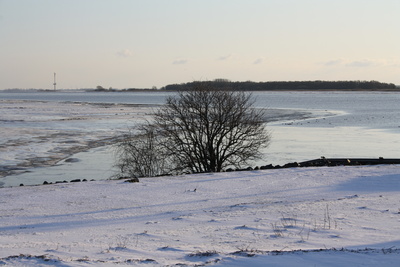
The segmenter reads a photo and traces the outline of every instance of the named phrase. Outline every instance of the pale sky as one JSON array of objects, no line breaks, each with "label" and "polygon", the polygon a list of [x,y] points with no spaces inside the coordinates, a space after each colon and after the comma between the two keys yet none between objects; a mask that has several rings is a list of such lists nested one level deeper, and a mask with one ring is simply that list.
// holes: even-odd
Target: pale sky
[{"label": "pale sky", "polygon": [[400,85],[400,0],[87,0],[0,0],[0,89],[13,88],[52,88],[53,72],[57,72],[57,87],[66,89],[93,88],[100,85],[106,88],[142,88],[161,87],[168,84],[223,78],[236,81],[351,80],[375,80]]}]

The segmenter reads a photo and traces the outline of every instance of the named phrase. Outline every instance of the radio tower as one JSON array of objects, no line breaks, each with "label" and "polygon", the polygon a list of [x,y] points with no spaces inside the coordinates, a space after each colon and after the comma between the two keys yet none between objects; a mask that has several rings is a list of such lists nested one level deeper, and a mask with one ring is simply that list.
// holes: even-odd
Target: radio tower
[{"label": "radio tower", "polygon": [[54,88],[54,92],[56,89],[56,73],[54,73],[54,82],[53,84]]}]

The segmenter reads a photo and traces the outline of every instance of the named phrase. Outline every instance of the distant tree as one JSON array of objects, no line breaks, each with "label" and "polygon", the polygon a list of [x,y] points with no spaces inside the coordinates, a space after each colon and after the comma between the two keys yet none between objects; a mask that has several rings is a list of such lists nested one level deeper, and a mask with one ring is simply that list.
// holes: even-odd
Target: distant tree
[{"label": "distant tree", "polygon": [[[392,83],[383,83],[375,81],[319,81],[321,80],[313,81],[282,81],[260,82],[253,82],[249,81],[243,82],[234,82],[224,79],[215,79],[217,80],[204,82],[208,85],[220,89],[228,89],[242,91],[252,91],[275,90],[347,90],[369,90],[390,89],[388,90],[396,89],[396,86]],[[193,82],[189,83],[165,85],[166,90],[176,91],[183,90],[187,90],[193,86]]]},{"label": "distant tree", "polygon": [[[130,152],[122,154],[126,156],[124,167],[130,164],[135,165],[142,164],[141,159],[155,164],[162,167],[163,171],[158,170],[154,173],[219,172],[228,167],[235,167],[239,168],[253,160],[262,158],[261,149],[268,147],[271,138],[265,127],[265,113],[263,109],[256,109],[252,106],[254,102],[250,94],[243,92],[227,90],[218,90],[206,83],[195,82],[190,90],[180,91],[174,96],[167,98],[165,105],[154,114],[152,122],[145,127],[147,132],[152,134],[152,138],[145,137],[142,141],[147,140],[144,144],[139,142],[139,136],[131,136],[121,148]],[[150,153],[152,161],[146,159]],[[153,165],[145,168],[154,169]],[[132,167],[128,167],[135,169],[141,166]],[[161,158],[162,162],[158,162]]]}]

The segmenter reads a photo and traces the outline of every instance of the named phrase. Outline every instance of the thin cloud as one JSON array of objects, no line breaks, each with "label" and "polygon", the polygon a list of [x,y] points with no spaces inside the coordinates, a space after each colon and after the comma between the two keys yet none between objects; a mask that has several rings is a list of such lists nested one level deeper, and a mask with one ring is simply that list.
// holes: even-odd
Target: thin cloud
[{"label": "thin cloud", "polygon": [[223,56],[222,56],[218,58],[218,60],[223,61],[227,60],[232,58],[234,56],[231,54]]},{"label": "thin cloud", "polygon": [[259,58],[257,59],[252,63],[255,65],[263,63],[264,59],[263,58]]},{"label": "thin cloud", "polygon": [[335,60],[331,60],[324,62],[322,62],[323,65],[328,67],[341,66],[349,67],[362,68],[376,66],[382,65],[386,65],[385,61],[379,60],[375,60],[365,59],[359,60],[339,59],[333,59]]},{"label": "thin cloud", "polygon": [[187,64],[188,62],[188,60],[186,59],[177,59],[173,61],[172,64],[176,65],[180,65]]},{"label": "thin cloud", "polygon": [[117,52],[117,54],[118,56],[126,58],[131,56],[134,54],[128,49],[124,49],[122,50]]},{"label": "thin cloud", "polygon": [[351,67],[369,67],[377,64],[376,63],[376,62],[369,60],[362,60],[358,61],[353,61],[346,64],[346,66]]},{"label": "thin cloud", "polygon": [[335,59],[337,60],[332,60],[322,63],[326,66],[334,66],[339,65],[343,63],[343,60],[341,59]]}]

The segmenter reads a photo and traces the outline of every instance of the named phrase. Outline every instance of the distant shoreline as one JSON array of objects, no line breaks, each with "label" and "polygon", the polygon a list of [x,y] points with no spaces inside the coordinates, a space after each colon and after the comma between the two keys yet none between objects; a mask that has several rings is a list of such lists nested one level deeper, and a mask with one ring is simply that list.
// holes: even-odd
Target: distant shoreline
[{"label": "distant shoreline", "polygon": [[[137,92],[156,93],[177,92],[180,90],[176,90],[158,89],[157,90],[151,89],[119,89],[107,90],[85,89],[59,89],[55,91],[54,90],[34,89],[7,89],[5,90],[0,90],[0,94],[3,93],[74,93],[78,92],[87,93],[133,93]],[[312,92],[383,92],[400,93],[400,87],[395,89],[277,89],[255,90],[238,90],[236,91],[251,92]]]},{"label": "distant shoreline", "polygon": [[189,89],[199,83],[201,83],[214,88],[226,90],[243,91],[301,91],[299,92],[308,91],[316,92],[327,91],[337,91],[341,92],[346,91],[351,91],[361,92],[365,91],[388,92],[400,92],[400,85],[396,85],[392,83],[385,83],[372,80],[373,81],[362,81],[358,80],[348,81],[323,81],[319,80],[313,81],[271,81],[265,82],[241,81],[232,81],[225,79],[216,79],[212,81],[198,81],[176,84],[169,84],[160,88],[130,88],[116,89],[111,87],[107,89],[99,85],[95,88],[63,89],[56,90],[39,88],[21,89],[17,88],[0,90],[0,92],[27,92],[31,91],[44,92],[72,92],[76,91],[87,92],[171,92],[185,90]]},{"label": "distant shoreline", "polygon": [[[255,90],[239,90],[237,91],[252,92],[264,92],[262,91],[269,92],[322,92],[320,91],[329,92],[347,92],[345,91],[352,92],[400,92],[400,88],[395,88],[397,89],[277,89]],[[120,93],[129,92],[177,92],[180,90],[175,90],[159,89],[155,90],[151,89],[121,89],[119,90],[111,90],[113,91],[106,90],[102,91],[94,90],[87,90],[84,92],[122,92]],[[45,92],[49,92],[52,90],[48,90]]]}]

